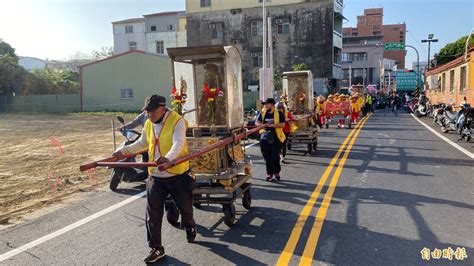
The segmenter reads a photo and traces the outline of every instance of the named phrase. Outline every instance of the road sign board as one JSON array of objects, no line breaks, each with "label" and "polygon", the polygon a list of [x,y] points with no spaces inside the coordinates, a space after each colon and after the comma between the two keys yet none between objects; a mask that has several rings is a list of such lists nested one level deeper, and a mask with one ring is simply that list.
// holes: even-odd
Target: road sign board
[{"label": "road sign board", "polygon": [[403,43],[389,42],[384,44],[384,50],[405,50],[405,44]]},{"label": "road sign board", "polygon": [[417,85],[417,74],[415,71],[409,72],[407,72],[403,70],[398,70],[396,74],[396,87],[397,91],[415,91],[415,89]]}]

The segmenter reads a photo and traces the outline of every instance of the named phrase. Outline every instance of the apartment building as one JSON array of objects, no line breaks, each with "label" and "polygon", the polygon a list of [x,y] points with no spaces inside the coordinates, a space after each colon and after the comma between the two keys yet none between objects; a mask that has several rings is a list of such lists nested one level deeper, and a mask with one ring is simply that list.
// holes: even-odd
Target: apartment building
[{"label": "apartment building", "polygon": [[114,44],[114,53],[117,54],[132,50],[137,50],[160,54],[167,54],[166,49],[172,47],[186,46],[186,19],[184,11],[177,11],[173,12],[166,12],[144,15],[143,18],[136,18],[113,22]]},{"label": "apartment building", "polygon": [[[305,63],[313,73],[315,80],[315,84],[322,84],[331,90],[338,88],[338,82],[342,77],[341,57],[342,45],[342,34],[343,4],[342,0],[271,0],[266,3],[267,16],[271,17],[272,46],[274,66],[283,65],[284,70],[291,70],[291,65]],[[187,36],[188,46],[215,45],[236,45],[240,50],[243,61],[244,88],[258,83],[256,72],[263,64],[263,45],[262,0],[243,0],[239,1],[229,0],[186,0]]]}]

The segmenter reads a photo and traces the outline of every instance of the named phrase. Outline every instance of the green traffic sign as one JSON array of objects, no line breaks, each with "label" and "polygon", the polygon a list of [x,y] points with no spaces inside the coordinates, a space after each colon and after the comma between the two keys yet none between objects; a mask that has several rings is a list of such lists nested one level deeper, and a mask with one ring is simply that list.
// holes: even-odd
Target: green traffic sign
[{"label": "green traffic sign", "polygon": [[387,50],[405,50],[405,44],[403,43],[388,42],[390,43],[385,43],[384,45],[384,49]]}]

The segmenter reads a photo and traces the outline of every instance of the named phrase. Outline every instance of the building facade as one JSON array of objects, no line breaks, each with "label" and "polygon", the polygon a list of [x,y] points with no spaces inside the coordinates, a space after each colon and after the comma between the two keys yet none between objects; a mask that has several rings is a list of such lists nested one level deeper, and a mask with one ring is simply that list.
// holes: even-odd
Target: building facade
[{"label": "building facade", "polygon": [[[273,0],[267,2],[267,15],[271,17],[271,28],[273,67],[282,66],[284,71],[291,70],[291,65],[305,63],[312,72],[315,79],[315,84],[321,84],[334,89],[338,87],[338,82],[342,77],[342,69],[341,65],[343,4],[341,0]],[[187,40],[188,46],[216,45],[236,45],[241,53],[245,89],[252,85],[258,84],[258,69],[263,66],[263,45],[262,0],[244,0],[240,1],[228,0],[186,0]]]},{"label": "building facade", "polygon": [[[401,43],[406,43],[406,24],[391,24],[383,25],[383,8],[374,8],[372,9],[365,9],[363,15],[357,17],[357,27],[352,27],[344,28],[343,31],[344,38],[349,37],[359,37],[378,36],[382,36],[382,43],[392,42]],[[392,59],[396,61],[398,68],[403,69],[405,68],[405,61],[406,51],[384,51],[383,58]]]},{"label": "building facade", "polygon": [[448,104],[454,104],[457,106],[464,101],[464,97],[466,97],[468,102],[473,103],[474,101],[474,47],[471,47],[467,54],[459,57],[457,59],[435,68],[431,68],[427,71],[425,77],[426,83],[426,93],[432,103],[442,102]]},{"label": "building facade", "polygon": [[[341,83],[342,86],[349,87],[349,85],[375,85],[380,88],[381,87],[380,80],[380,76],[383,60],[384,49],[382,43],[382,36],[375,36],[359,37],[344,37],[343,42],[342,64],[343,74],[343,79]],[[352,84],[348,84],[350,79]]]},{"label": "building facade", "polygon": [[113,27],[114,43],[114,54],[119,54],[131,50],[136,50],[147,51],[146,47],[145,22],[145,18],[135,18],[114,22],[112,22]]},{"label": "building facade", "polygon": [[144,99],[152,94],[169,95],[172,85],[171,61],[167,56],[154,53],[149,53],[142,51],[133,50],[129,51],[83,65],[80,68],[80,83],[81,111],[139,111],[143,105]]},{"label": "building facade", "polygon": [[181,11],[175,12],[167,12],[145,15],[141,18],[130,19],[116,22],[112,22],[114,31],[114,53],[117,54],[132,50],[137,50],[160,54],[167,54],[166,49],[172,47],[186,46],[186,20],[185,13]]}]

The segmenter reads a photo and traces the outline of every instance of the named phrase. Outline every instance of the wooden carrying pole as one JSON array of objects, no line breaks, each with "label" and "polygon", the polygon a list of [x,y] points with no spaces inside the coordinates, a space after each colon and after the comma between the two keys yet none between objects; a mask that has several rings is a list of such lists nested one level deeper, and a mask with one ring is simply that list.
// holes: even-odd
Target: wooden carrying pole
[{"label": "wooden carrying pole", "polygon": [[[117,162],[118,159],[115,157],[111,157],[83,165],[80,166],[80,170],[85,171],[97,167],[110,167],[114,168],[123,167],[158,167],[158,171],[165,171],[170,168],[174,166],[190,160],[197,157],[216,149],[223,147],[227,145],[241,140],[265,128],[263,124],[252,129],[240,134],[230,137],[221,140],[209,146],[197,151],[191,153],[184,156],[170,161],[170,162],[159,165],[156,164],[156,162]],[[312,115],[306,115],[298,119],[302,119],[312,117]],[[127,155],[124,157],[131,157],[137,154],[133,154],[131,155]]]}]

